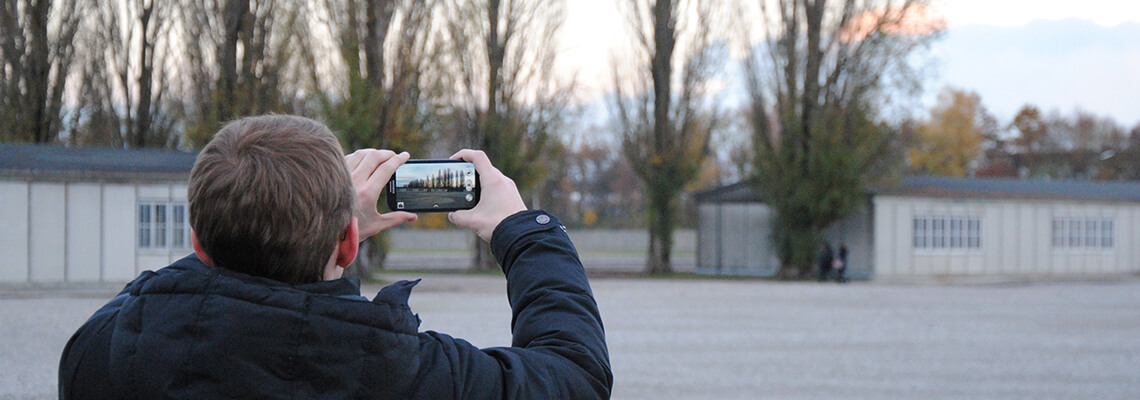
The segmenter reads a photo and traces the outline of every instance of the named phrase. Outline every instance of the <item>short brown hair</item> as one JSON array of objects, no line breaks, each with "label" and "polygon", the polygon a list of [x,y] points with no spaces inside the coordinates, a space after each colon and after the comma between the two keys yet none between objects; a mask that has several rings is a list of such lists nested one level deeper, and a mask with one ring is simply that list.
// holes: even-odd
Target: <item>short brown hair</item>
[{"label": "short brown hair", "polygon": [[310,119],[292,116],[269,115],[243,118],[226,124],[199,154],[191,173],[188,189],[190,222],[199,244],[216,266],[295,285],[320,281],[329,258],[352,219],[353,187],[338,140],[326,126]]}]

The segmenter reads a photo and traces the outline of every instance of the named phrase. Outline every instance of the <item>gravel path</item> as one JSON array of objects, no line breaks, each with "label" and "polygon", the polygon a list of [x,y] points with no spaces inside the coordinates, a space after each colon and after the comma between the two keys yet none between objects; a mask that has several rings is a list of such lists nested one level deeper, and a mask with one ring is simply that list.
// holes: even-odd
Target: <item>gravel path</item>
[{"label": "gravel path", "polygon": [[[615,377],[614,399],[872,399],[895,398],[950,399],[1026,399],[1057,398],[1140,399],[1140,281],[1132,279],[1117,283],[1055,283],[960,286],[923,285],[779,283],[745,280],[662,280],[658,279],[594,279],[594,289],[603,313]],[[82,292],[0,290],[0,399],[54,398],[59,354],[71,333],[114,293],[104,290]],[[510,344],[510,315],[501,278],[492,276],[428,275],[412,296],[412,307],[423,319],[422,329],[443,331],[484,347]],[[399,273],[384,275],[389,280],[413,277]],[[370,296],[379,287],[367,287]]]}]

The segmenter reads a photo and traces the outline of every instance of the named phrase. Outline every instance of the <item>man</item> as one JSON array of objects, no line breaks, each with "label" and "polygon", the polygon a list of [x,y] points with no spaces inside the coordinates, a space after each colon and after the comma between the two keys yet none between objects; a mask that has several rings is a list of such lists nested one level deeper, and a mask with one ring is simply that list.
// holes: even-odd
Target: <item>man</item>
[{"label": "man", "polygon": [[376,207],[381,189],[409,154],[365,149],[345,157],[334,135],[323,125],[301,117],[262,116],[233,121],[222,128],[199,155],[191,174],[188,191],[194,254],[155,272],[146,271],[88,320],[69,341],[60,362],[60,398],[194,398],[564,399],[609,398],[612,380],[602,322],[576,251],[556,218],[540,211],[527,211],[513,182],[494,167],[481,151],[461,150],[452,157],[473,162],[482,180],[482,199],[475,209],[450,213],[450,220],[488,240],[507,278],[508,296],[513,312],[513,347],[479,349],[462,340],[434,332],[418,332],[419,320],[406,303],[415,282],[400,282],[383,289],[370,301],[360,295],[358,280],[342,278],[343,268],[355,258],[359,240],[417,217],[407,212],[378,213]]},{"label": "man", "polygon": [[829,278],[833,267],[834,255],[832,248],[828,242],[824,241],[821,246],[821,250],[818,256],[818,278],[819,282],[823,282]]}]

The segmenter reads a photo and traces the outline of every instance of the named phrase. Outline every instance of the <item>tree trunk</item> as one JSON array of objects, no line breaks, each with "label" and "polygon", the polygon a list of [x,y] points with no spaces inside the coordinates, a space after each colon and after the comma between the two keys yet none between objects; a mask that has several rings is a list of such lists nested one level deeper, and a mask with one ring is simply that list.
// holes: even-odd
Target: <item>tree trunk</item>
[{"label": "tree trunk", "polygon": [[[672,98],[671,82],[672,76],[672,57],[675,44],[675,27],[673,23],[673,4],[671,0],[657,0],[653,6],[654,20],[654,45],[652,63],[652,78],[654,90],[653,108],[654,113],[653,130],[650,149],[654,157],[664,157],[674,145],[674,134],[670,117]],[[649,246],[646,271],[651,274],[671,273],[672,269],[670,258],[672,243],[673,217],[671,191],[663,188],[670,186],[672,177],[656,165],[650,165],[648,181],[650,187]]]},{"label": "tree trunk", "polygon": [[647,265],[647,272],[651,274],[667,274],[673,272],[670,255],[672,244],[672,232],[651,226],[650,231],[648,256]]},{"label": "tree trunk", "polygon": [[218,60],[221,82],[219,89],[221,93],[213,99],[217,110],[214,118],[218,121],[227,121],[235,116],[236,111],[238,79],[237,48],[243,31],[248,28],[244,26],[246,18],[250,11],[249,0],[228,0],[224,8],[224,36],[219,50],[220,56]]},{"label": "tree trunk", "polygon": [[649,274],[663,274],[673,272],[671,261],[672,238],[675,219],[673,205],[672,193],[667,190],[651,190],[649,202],[650,206],[648,222],[649,240],[648,256],[646,269]]},{"label": "tree trunk", "polygon": [[476,243],[475,247],[475,256],[472,262],[472,269],[482,271],[489,271],[499,269],[501,268],[498,263],[493,254],[489,243],[481,239],[478,235],[474,235],[474,239]]},{"label": "tree trunk", "polygon": [[671,87],[672,71],[672,55],[675,44],[674,27],[672,23],[672,0],[658,0],[654,6],[655,19],[654,28],[654,35],[655,45],[652,62],[652,77],[654,89],[654,128],[652,149],[656,156],[663,157],[666,149],[672,149],[673,135],[670,116],[672,95]]},{"label": "tree trunk", "polygon": [[29,61],[25,67],[27,71],[26,90],[30,117],[27,120],[33,133],[34,143],[50,143],[54,137],[54,133],[50,128],[51,117],[48,113],[49,76],[51,67],[49,56],[49,36],[48,32],[49,14],[51,2],[47,1],[39,1],[31,5],[33,15],[29,20],[29,29],[31,33],[27,39],[27,45],[30,49],[27,53]]},{"label": "tree trunk", "polygon": [[366,34],[364,38],[364,50],[366,62],[366,68],[368,81],[372,89],[380,91],[384,90],[384,45],[395,4],[390,0],[369,0],[366,5]]},{"label": "tree trunk", "polygon": [[[487,107],[480,123],[479,136],[476,141],[481,149],[487,152],[488,156],[495,160],[511,155],[501,154],[497,145],[501,136],[502,122],[505,118],[500,114],[506,105],[500,103],[503,83],[503,68],[506,48],[505,38],[500,38],[500,16],[501,0],[489,0],[486,6],[488,29],[485,41],[488,65]],[[476,270],[487,271],[499,268],[488,243],[475,235],[476,245],[472,268]]]},{"label": "tree trunk", "polygon": [[[151,107],[154,66],[154,45],[158,38],[149,36],[149,29],[155,5],[152,2],[149,6],[144,4],[139,17],[139,30],[142,41],[138,56],[137,64],[141,70],[138,80],[138,100],[134,121],[135,148],[156,147],[150,140],[152,125]],[[131,118],[127,118],[128,123],[132,123]],[[158,145],[164,145],[164,141]]]}]

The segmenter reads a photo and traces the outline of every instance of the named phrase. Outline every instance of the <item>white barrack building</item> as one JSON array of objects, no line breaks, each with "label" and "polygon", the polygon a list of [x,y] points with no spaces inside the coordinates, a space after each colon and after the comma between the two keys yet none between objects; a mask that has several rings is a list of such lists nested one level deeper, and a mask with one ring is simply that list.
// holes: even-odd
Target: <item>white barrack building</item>
[{"label": "white barrack building", "polygon": [[[894,187],[870,193],[865,207],[852,217],[833,226],[823,235],[834,246],[844,242],[850,250],[851,275],[864,278],[926,278],[980,276],[1052,276],[1057,277],[1102,276],[1140,273],[1140,182],[1041,181],[1037,180],[911,177]],[[746,185],[736,184],[699,194],[698,270],[705,273],[772,275],[778,264],[767,237],[772,213],[759,194]]]},{"label": "white barrack building", "polygon": [[55,285],[69,283],[127,282],[144,270],[160,268],[192,252],[190,246],[186,187],[196,154],[155,150],[127,150],[29,145],[0,144],[0,261],[0,285]]}]

